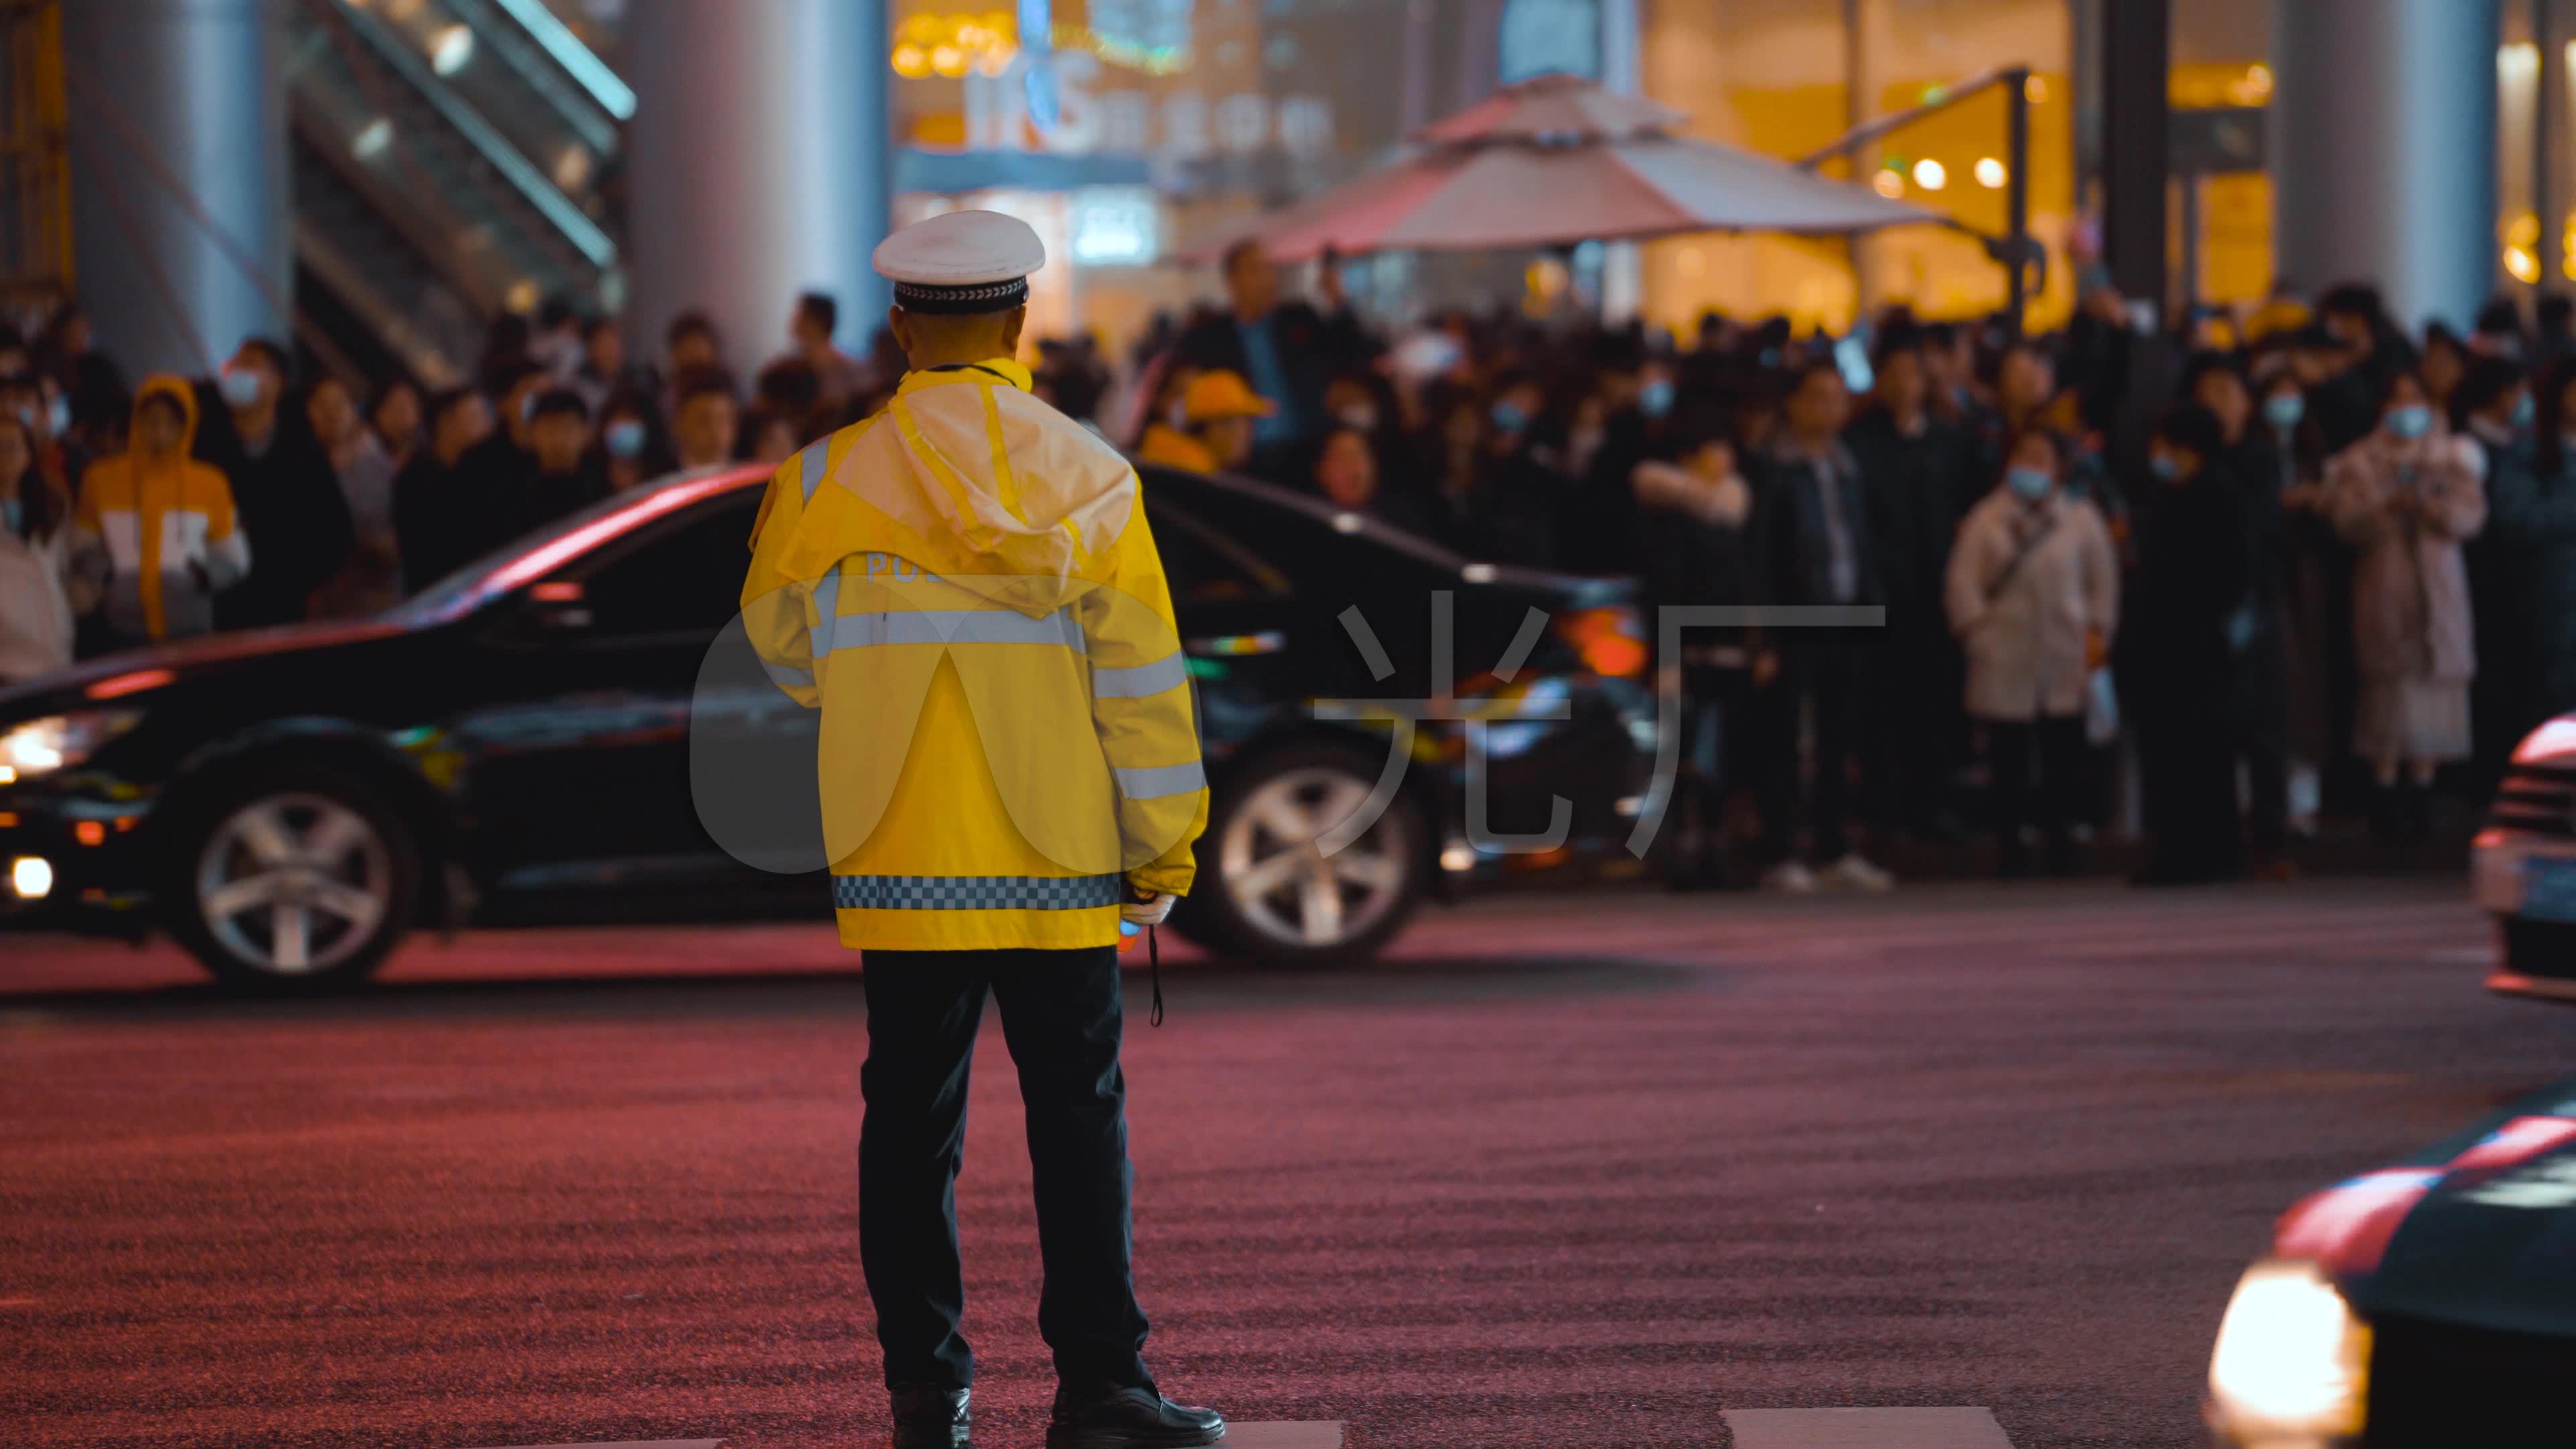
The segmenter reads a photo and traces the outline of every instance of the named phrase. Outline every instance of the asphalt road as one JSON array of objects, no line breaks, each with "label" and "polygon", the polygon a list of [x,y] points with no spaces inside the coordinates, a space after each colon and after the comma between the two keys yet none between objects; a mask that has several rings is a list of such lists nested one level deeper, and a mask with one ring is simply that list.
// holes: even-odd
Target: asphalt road
[{"label": "asphalt road", "polygon": [[[1640,894],[1496,901],[1428,918],[1378,967],[1292,977],[1167,957],[1168,1024],[1146,1030],[1138,974],[1129,1037],[1140,1277],[1165,1387],[1245,1419],[1347,1420],[1354,1446],[1722,1446],[1725,1409],[1986,1405],[2019,1449],[2192,1445],[2209,1336],[2235,1276],[2298,1194],[2452,1130],[2506,1097],[2576,1071],[2576,1012],[2485,997],[2486,931],[2453,882],[2367,882],[2155,896],[2098,886],[1966,887],[1798,902]],[[296,1005],[216,999],[167,950],[0,937],[0,1392],[13,1446],[465,1446],[724,1437],[736,1448],[878,1443],[881,1403],[856,1254],[852,1189],[862,1008],[860,984],[821,926],[525,930],[412,948],[366,998]],[[995,1033],[981,1062],[962,1198],[987,1445],[1033,1445],[1049,1377],[1031,1322],[1038,1274],[1013,1082]]]}]

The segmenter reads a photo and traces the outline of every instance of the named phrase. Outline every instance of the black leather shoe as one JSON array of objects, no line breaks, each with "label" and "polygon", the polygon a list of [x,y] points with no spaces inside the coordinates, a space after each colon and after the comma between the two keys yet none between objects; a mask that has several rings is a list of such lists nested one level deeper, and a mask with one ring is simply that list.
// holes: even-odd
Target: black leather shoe
[{"label": "black leather shoe", "polygon": [[969,1390],[899,1389],[890,1392],[893,1426],[892,1449],[966,1449],[970,1442]]},{"label": "black leather shoe", "polygon": [[1175,1405],[1152,1388],[1128,1388],[1088,1393],[1058,1392],[1046,1441],[1047,1449],[1174,1449],[1217,1444],[1227,1432],[1222,1417],[1212,1410]]}]

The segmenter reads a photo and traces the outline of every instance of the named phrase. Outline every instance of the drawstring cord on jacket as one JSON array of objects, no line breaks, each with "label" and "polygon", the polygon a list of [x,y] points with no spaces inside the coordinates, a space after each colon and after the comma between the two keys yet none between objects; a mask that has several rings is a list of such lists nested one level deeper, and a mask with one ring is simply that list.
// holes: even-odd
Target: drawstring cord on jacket
[{"label": "drawstring cord on jacket", "polygon": [[1159,956],[1154,926],[1148,924],[1146,931],[1148,940],[1149,974],[1151,985],[1151,1004],[1149,1018],[1149,1026],[1158,1028],[1163,1022],[1165,1011],[1159,976]]}]

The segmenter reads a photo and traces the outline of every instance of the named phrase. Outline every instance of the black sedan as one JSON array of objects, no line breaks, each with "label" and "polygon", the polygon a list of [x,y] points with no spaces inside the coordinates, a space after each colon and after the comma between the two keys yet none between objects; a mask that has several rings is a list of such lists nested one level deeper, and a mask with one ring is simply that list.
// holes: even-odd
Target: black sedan
[{"label": "black sedan", "polygon": [[2569,1443],[2576,1427],[2576,1080],[2531,1096],[2405,1162],[2348,1180],[2300,1202],[2277,1224],[2271,1257],[2245,1274],[2226,1312],[2212,1357],[2207,1416],[2218,1443],[2231,1449],[2416,1449]]},{"label": "black sedan", "polygon": [[[728,689],[723,667],[765,472],[743,468],[678,477],[609,500],[479,562],[378,619],[216,637],[100,660],[0,695],[0,906],[78,926],[168,930],[217,976],[239,983],[323,982],[364,976],[416,927],[487,917],[496,906],[589,893],[676,903],[693,891],[734,902],[780,880],[742,863],[718,804],[692,794],[692,755],[763,743],[784,790],[810,787],[814,720],[772,689]],[[1146,469],[1143,487],[1189,654],[1214,798],[1197,891],[1174,925],[1230,952],[1286,963],[1362,956],[1387,942],[1425,897],[1512,867],[1604,856],[1625,844],[1651,775],[1656,730],[1638,609],[1630,586],[1473,564],[1356,515],[1255,483]],[[1343,849],[1326,838],[1391,770],[1403,779],[1390,807]],[[785,881],[822,913],[829,894],[819,874]]]}]

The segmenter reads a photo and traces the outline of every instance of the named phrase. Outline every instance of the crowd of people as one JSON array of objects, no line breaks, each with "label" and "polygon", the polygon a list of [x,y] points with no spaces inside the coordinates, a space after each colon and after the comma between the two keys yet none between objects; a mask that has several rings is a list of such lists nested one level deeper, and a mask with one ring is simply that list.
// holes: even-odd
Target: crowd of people
[{"label": "crowd of people", "polygon": [[2133,796],[2154,846],[2143,879],[2175,883],[2295,873],[2293,843],[2341,814],[2403,841],[2432,833],[2439,782],[2481,798],[2529,728],[2576,705],[2576,328],[2568,298],[2492,302],[2466,337],[2437,324],[2411,338],[2368,284],[2167,318],[2091,278],[2070,325],[2048,337],[1885,311],[1845,338],[1710,315],[1688,342],[1647,332],[1450,313],[1393,336],[1364,327],[1325,276],[1314,303],[1283,299],[1278,267],[1248,244],[1225,258],[1226,305],[1159,326],[1134,356],[1133,407],[1106,430],[1147,461],[1249,472],[1499,562],[1641,577],[1662,604],[1884,607],[1884,627],[1749,630],[1686,641],[1675,669],[1689,703],[1682,880],[1719,879],[1738,830],[1752,836],[1771,887],[1884,889],[1890,875],[1859,846],[1906,837],[1951,841],[1991,829],[2005,874],[2080,869],[2083,844]]},{"label": "crowd of people", "polygon": [[[1225,303],[1157,321],[1120,368],[1088,337],[1038,344],[1037,391],[1147,462],[1261,477],[1495,562],[1641,578],[1653,603],[1884,608],[1884,626],[1699,631],[1666,661],[1687,702],[1676,881],[1714,884],[1745,841],[1774,889],[1885,889],[1884,842],[1996,835],[2004,872],[2080,869],[2083,842],[2113,815],[2130,758],[2160,882],[2288,873],[2295,837],[2347,812],[2400,839],[2428,833],[2439,781],[2482,791],[2527,728],[2576,704],[2576,329],[2567,298],[2490,305],[2470,332],[2403,333],[2368,285],[2167,319],[2094,285],[2066,329],[2045,337],[1885,310],[1844,338],[1710,315],[1687,340],[1628,327],[1446,312],[1398,333],[1368,326],[1322,268],[1312,301],[1287,296],[1280,267],[1250,244],[1225,257]],[[835,300],[812,293],[794,303],[785,350],[741,384],[709,319],[682,315],[650,362],[629,358],[619,324],[556,305],[496,322],[475,384],[428,395],[397,379],[361,396],[337,376],[300,381],[284,347],[253,337],[209,378],[124,379],[68,308],[30,340],[0,329],[0,684],[139,641],[379,610],[526,531],[673,470],[777,460],[884,405],[903,363],[882,329],[864,356],[841,351]]]}]

